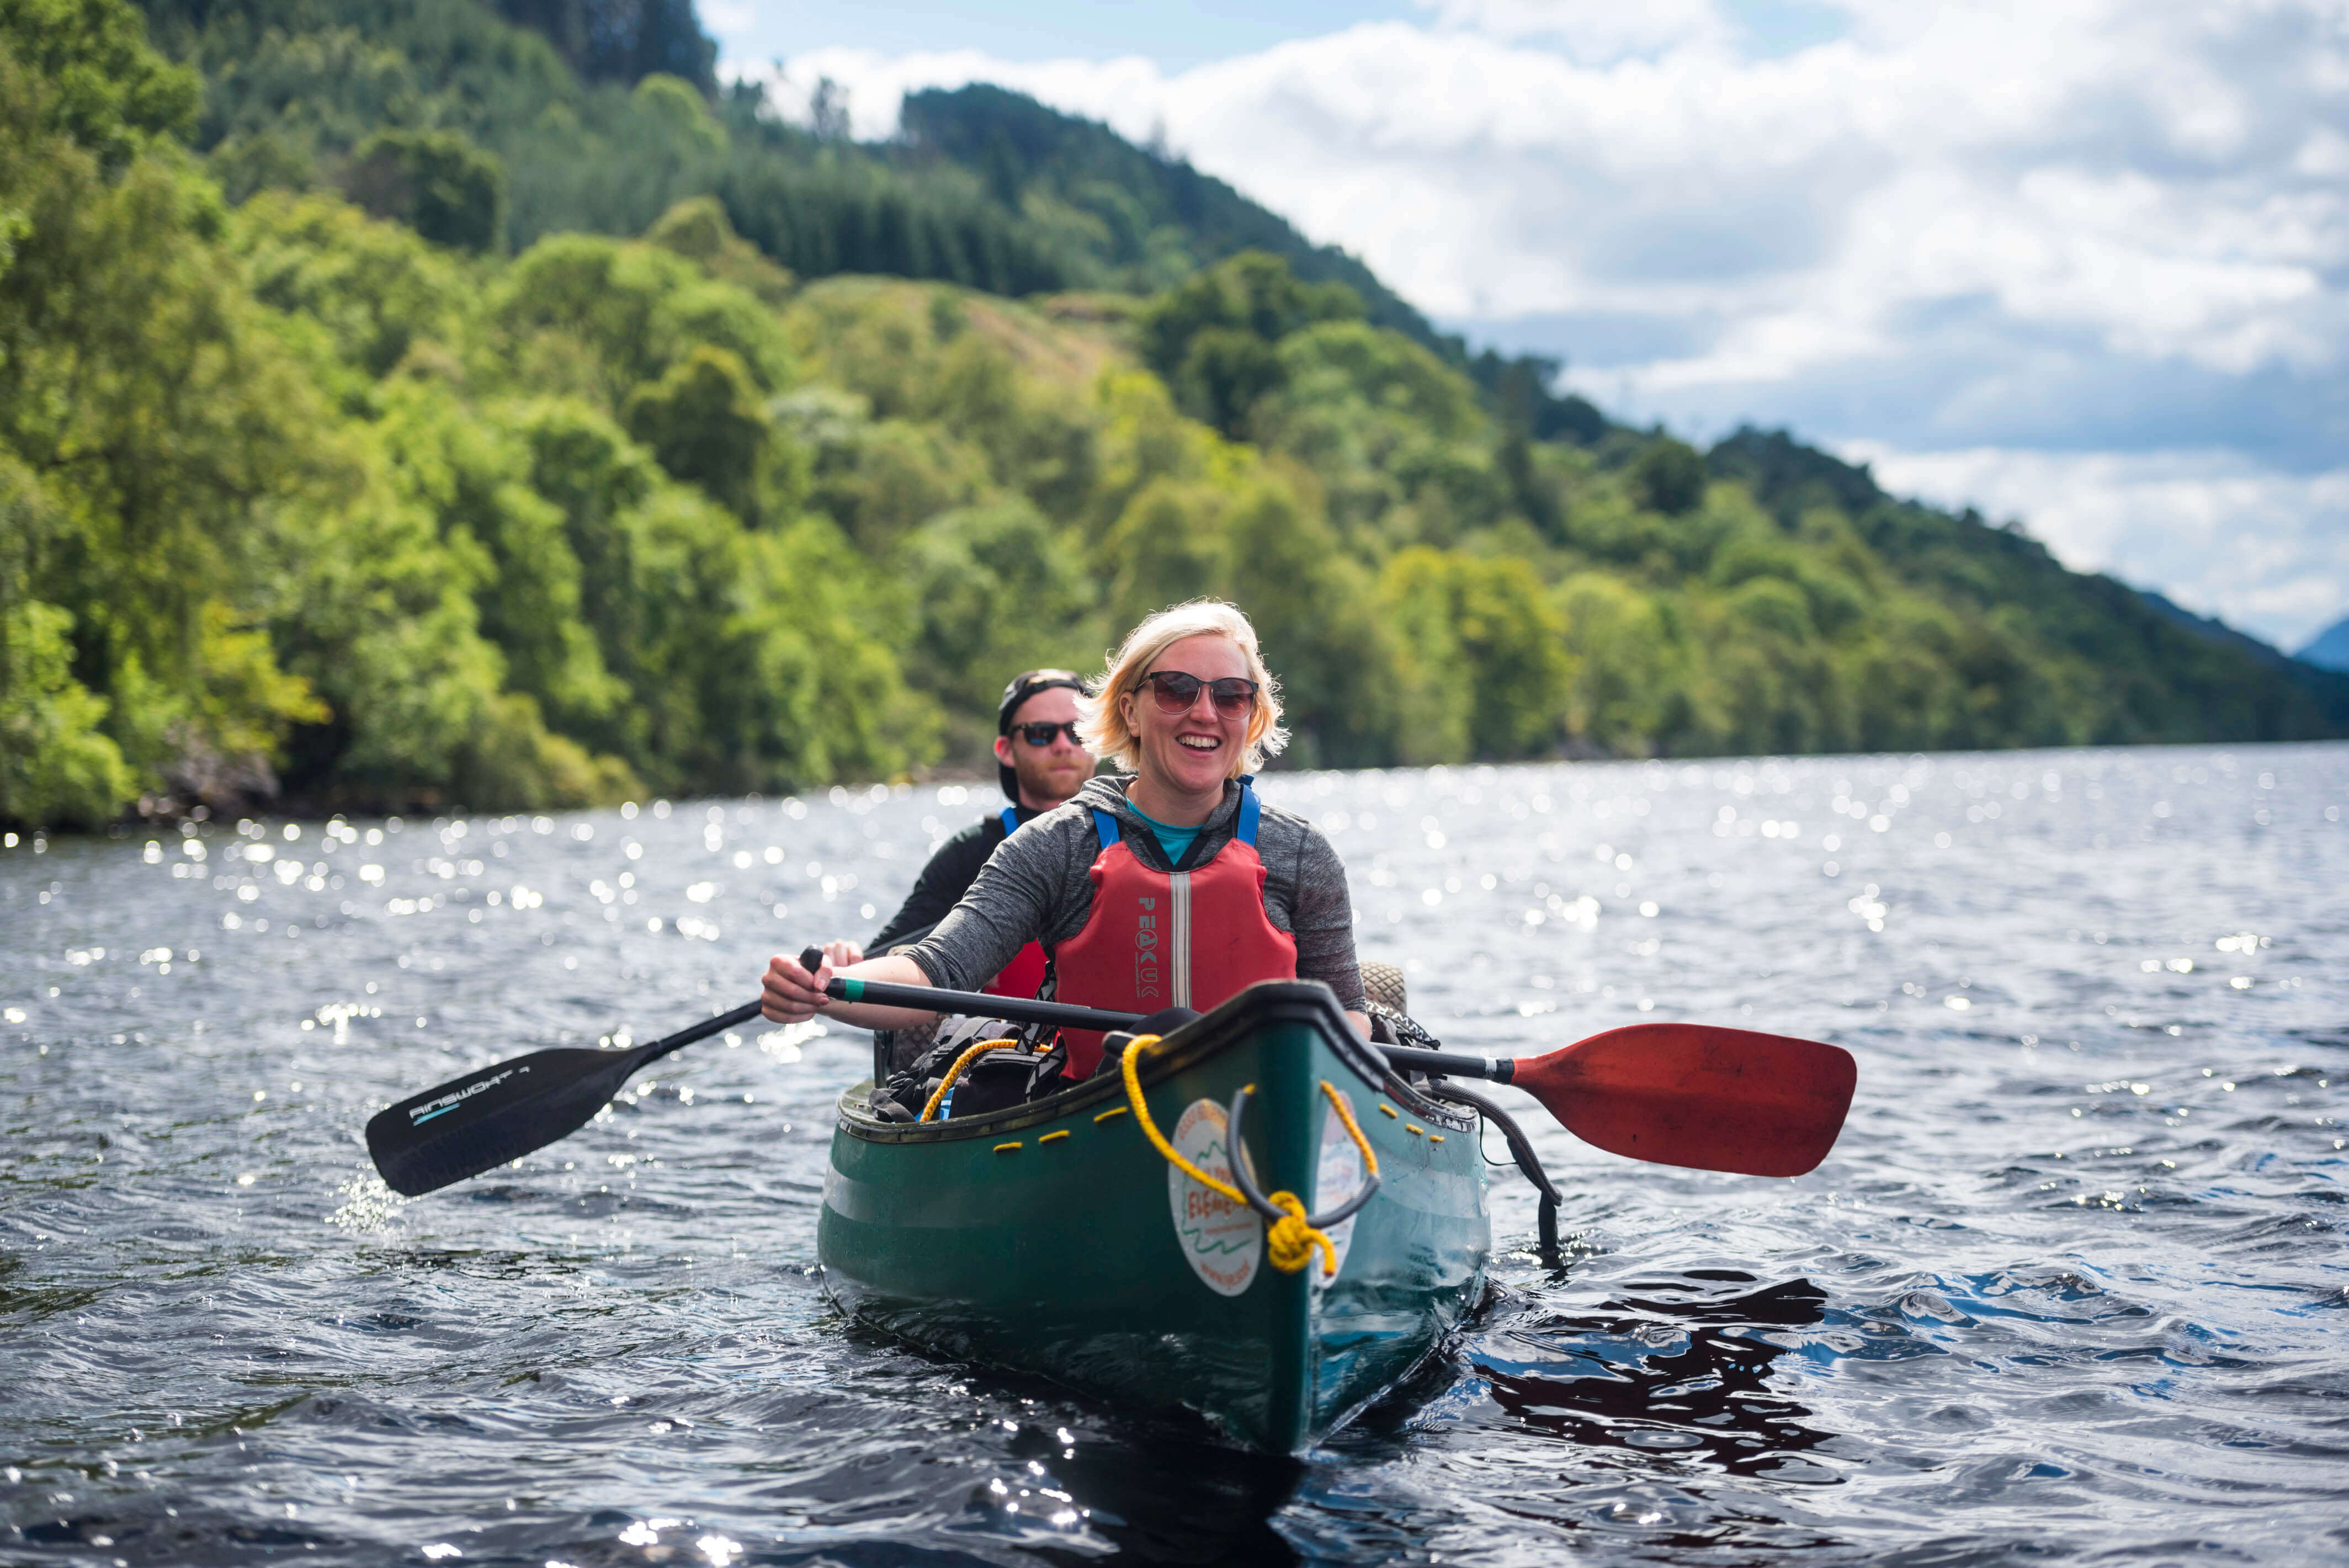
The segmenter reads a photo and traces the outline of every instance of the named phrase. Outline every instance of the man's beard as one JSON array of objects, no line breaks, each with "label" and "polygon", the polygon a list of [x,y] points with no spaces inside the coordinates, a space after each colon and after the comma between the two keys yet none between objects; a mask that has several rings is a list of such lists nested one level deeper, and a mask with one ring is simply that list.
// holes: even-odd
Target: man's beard
[{"label": "man's beard", "polygon": [[1081,760],[1061,769],[1038,763],[1026,771],[1015,769],[1023,791],[1041,797],[1065,799],[1074,794],[1091,774],[1092,769]]}]

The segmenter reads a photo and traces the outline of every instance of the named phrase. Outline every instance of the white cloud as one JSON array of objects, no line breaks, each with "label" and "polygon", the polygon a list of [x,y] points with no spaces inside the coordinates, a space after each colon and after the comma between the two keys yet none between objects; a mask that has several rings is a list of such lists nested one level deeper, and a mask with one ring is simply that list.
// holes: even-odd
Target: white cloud
[{"label": "white cloud", "polygon": [[714,37],[722,38],[745,33],[756,21],[755,6],[747,0],[701,0],[697,10],[706,31]]},{"label": "white cloud", "polygon": [[1447,26],[1373,24],[1168,76],[1143,58],[1006,63],[972,52],[886,57],[864,50],[821,50],[792,62],[798,91],[823,73],[851,88],[859,134],[885,133],[907,88],[998,80],[1142,138],[1161,124],[1193,160],[1290,216],[1317,239],[1345,243],[1434,314],[1498,315],[1598,307],[1785,315],[1764,352],[1735,345],[1719,372],[1731,378],[1800,374],[1819,353],[1892,352],[1894,317],[1908,304],[1982,294],[2018,321],[2092,327],[2135,357],[2195,359],[2236,371],[2279,360],[2333,363],[2340,346],[2309,316],[2325,297],[2323,269],[2349,262],[2349,195],[2329,173],[2333,148],[2304,118],[2321,106],[2320,65],[2349,72],[2349,40],[2328,37],[2298,64],[2267,54],[2227,76],[2198,56],[2257,44],[2258,26],[2288,7],[2237,7],[2230,28],[2175,8],[2094,0],[2046,5],[2020,25],[2005,7],[1856,6],[1858,34],[1783,59],[1749,60],[1723,47],[1710,5],[1682,0],[1638,15],[1671,31],[1660,54],[1593,65],[1508,35],[1578,30],[1625,7],[1556,0],[1437,0]]},{"label": "white cloud", "polygon": [[1647,0],[1641,5],[1626,5],[1620,0],[1420,0],[1422,8],[1433,13],[1439,25],[1508,39],[1538,39],[1559,43],[1578,59],[1604,61],[1697,42],[1725,43],[1729,32],[1711,0]]},{"label": "white cloud", "polygon": [[[1006,62],[972,52],[893,57],[835,48],[797,57],[777,98],[791,104],[821,73],[849,87],[858,135],[886,134],[905,90],[989,79],[1174,149],[1288,218],[1314,240],[1345,245],[1423,310],[1481,336],[1566,353],[1578,386],[1620,411],[1715,429],[1748,418],[1829,441],[1877,440],[1907,454],[2088,462],[2155,449],[2234,454],[2241,471],[2201,472],[2199,506],[2314,507],[2290,537],[2322,544],[2322,482],[2292,476],[2333,469],[2349,430],[2349,6],[2337,0],[2040,0],[2033,5],[1840,0],[1841,36],[1772,57],[1750,52],[1711,0],[1668,0],[1640,8],[1591,0],[1422,0],[1427,24],[1375,23],[1173,73],[1142,58]],[[2108,478],[2131,501],[2219,550],[2184,493]],[[2277,633],[2301,610],[2236,610]],[[2230,603],[2282,606],[2282,591],[2243,589]],[[2196,567],[2155,581],[2191,599]]]}]

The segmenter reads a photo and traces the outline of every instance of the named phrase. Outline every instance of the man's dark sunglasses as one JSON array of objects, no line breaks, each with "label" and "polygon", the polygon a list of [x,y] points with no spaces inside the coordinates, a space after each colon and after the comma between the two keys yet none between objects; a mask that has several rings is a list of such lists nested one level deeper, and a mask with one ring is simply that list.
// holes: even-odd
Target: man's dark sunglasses
[{"label": "man's dark sunglasses", "polygon": [[1149,686],[1162,713],[1181,714],[1191,710],[1204,686],[1209,693],[1217,714],[1234,717],[1251,711],[1259,684],[1241,677],[1226,677],[1207,681],[1180,671],[1156,671],[1143,677],[1143,684]]},{"label": "man's dark sunglasses", "polygon": [[1011,730],[1032,748],[1041,749],[1050,746],[1057,734],[1065,733],[1071,744],[1081,746],[1076,721],[1063,723],[1036,722],[1015,724]]}]

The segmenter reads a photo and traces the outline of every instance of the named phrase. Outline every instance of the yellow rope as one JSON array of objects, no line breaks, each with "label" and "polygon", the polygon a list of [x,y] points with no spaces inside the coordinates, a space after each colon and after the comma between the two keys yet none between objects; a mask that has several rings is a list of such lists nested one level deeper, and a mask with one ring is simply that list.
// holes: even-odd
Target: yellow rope
[{"label": "yellow rope", "polygon": [[[1308,1264],[1316,1251],[1320,1253],[1324,1279],[1335,1276],[1337,1267],[1334,1247],[1326,1233],[1309,1224],[1304,1204],[1294,1193],[1284,1190],[1268,1194],[1268,1199],[1284,1216],[1267,1229],[1268,1252],[1273,1265],[1283,1273],[1297,1274]],[[1121,1057],[1121,1070],[1136,1121],[1159,1154],[1197,1182],[1243,1208],[1249,1207],[1245,1194],[1235,1186],[1210,1176],[1176,1150],[1156,1127],[1147,1109],[1139,1080],[1139,1060],[1146,1049],[1159,1043],[1160,1036],[1137,1036]],[[1341,1099],[1326,1079],[1319,1085],[1363,1157],[1369,1176],[1377,1175],[1377,1158]],[[1243,1155],[1237,1147],[1229,1152],[1235,1164]]]},{"label": "yellow rope", "polygon": [[1017,1047],[1022,1043],[1016,1037],[980,1042],[959,1055],[941,1081],[939,1088],[931,1095],[918,1119],[922,1122],[931,1121],[944,1099],[968,1066],[982,1055],[994,1050]]},{"label": "yellow rope", "polygon": [[1363,1158],[1367,1178],[1376,1178],[1380,1172],[1375,1154],[1343,1100],[1327,1081],[1323,1079],[1321,1087]]}]

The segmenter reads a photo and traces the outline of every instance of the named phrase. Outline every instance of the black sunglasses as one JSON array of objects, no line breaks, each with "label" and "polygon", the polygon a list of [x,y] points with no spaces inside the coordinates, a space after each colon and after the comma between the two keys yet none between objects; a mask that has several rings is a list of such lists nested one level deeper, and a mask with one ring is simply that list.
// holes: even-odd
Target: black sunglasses
[{"label": "black sunglasses", "polygon": [[1015,724],[1010,730],[1032,748],[1040,749],[1049,747],[1058,734],[1065,733],[1071,745],[1081,745],[1075,720],[1063,723],[1036,722]]},{"label": "black sunglasses", "polygon": [[1225,717],[1237,717],[1252,710],[1259,684],[1241,677],[1226,677],[1207,681],[1180,671],[1155,671],[1144,676],[1143,683],[1151,688],[1158,708],[1166,714],[1181,714],[1191,710],[1203,688],[1209,692],[1216,713]]}]

